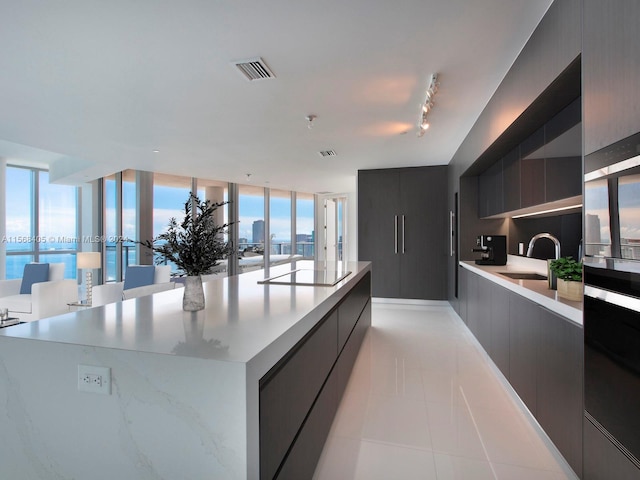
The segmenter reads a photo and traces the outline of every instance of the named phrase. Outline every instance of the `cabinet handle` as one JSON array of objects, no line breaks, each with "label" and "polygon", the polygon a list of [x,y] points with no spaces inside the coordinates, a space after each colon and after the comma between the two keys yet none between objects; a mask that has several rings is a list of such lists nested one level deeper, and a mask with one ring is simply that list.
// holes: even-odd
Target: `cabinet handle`
[{"label": "cabinet handle", "polygon": [[397,254],[398,252],[398,217],[396,214],[394,217],[394,253]]},{"label": "cabinet handle", "polygon": [[406,253],[405,252],[405,215],[402,215],[402,254]]},{"label": "cabinet handle", "polygon": [[455,254],[455,244],[454,246],[455,238],[455,213],[452,211],[450,211],[450,230],[449,228],[450,236],[450,255],[452,258]]}]

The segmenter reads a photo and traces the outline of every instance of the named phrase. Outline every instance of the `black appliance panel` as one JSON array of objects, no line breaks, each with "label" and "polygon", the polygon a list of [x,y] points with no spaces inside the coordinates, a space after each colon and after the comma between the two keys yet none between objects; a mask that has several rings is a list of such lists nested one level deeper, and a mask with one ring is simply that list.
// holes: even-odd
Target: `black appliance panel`
[{"label": "black appliance panel", "polygon": [[[585,408],[589,415],[597,421],[598,427],[630,459],[640,468],[640,298],[611,291],[607,287],[616,286],[628,291],[636,291],[640,285],[640,274],[585,267],[584,327],[585,343]],[[598,285],[589,285],[588,281]]]}]

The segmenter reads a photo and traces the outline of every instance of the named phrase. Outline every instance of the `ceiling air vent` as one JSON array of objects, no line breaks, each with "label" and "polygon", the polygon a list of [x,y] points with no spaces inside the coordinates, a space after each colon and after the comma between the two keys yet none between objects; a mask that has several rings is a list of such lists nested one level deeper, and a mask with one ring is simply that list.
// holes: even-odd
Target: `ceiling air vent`
[{"label": "ceiling air vent", "polygon": [[249,81],[274,78],[276,77],[261,57],[257,57],[251,59],[233,62],[241,72]]},{"label": "ceiling air vent", "polygon": [[326,150],[324,151],[320,151],[319,154],[323,157],[328,157],[335,156],[337,155],[335,151],[333,150]]}]

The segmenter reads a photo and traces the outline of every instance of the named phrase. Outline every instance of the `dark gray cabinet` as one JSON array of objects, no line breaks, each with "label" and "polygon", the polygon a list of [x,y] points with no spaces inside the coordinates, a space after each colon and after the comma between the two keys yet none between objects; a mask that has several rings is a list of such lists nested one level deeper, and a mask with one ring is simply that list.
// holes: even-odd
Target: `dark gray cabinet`
[{"label": "dark gray cabinet", "polygon": [[495,163],[479,176],[479,217],[485,217],[504,212],[503,189],[503,168],[502,159]]},{"label": "dark gray cabinet", "polygon": [[446,300],[448,240],[447,231],[447,166],[375,170],[358,171],[358,260],[371,261],[375,272],[372,290],[376,297]]},{"label": "dark gray cabinet", "polygon": [[486,280],[464,268],[460,267],[460,316],[498,367],[508,379],[509,376],[509,291]]},{"label": "dark gray cabinet", "polygon": [[371,323],[371,275],[367,274],[351,291],[340,304],[329,313],[260,380],[259,413],[260,479],[290,479],[311,478],[330,428],[331,424],[366,332]]},{"label": "dark gray cabinet", "polygon": [[582,191],[582,176],[580,173],[582,170],[582,158],[578,156],[572,157],[563,157],[549,158],[545,159],[545,176],[546,180],[545,185],[546,202],[554,201],[581,195]]},{"label": "dark gray cabinet", "polygon": [[476,323],[476,329],[475,336],[488,354],[492,357],[491,338],[491,304],[492,284],[484,279],[474,274],[477,279],[477,301],[476,312],[477,316]]},{"label": "dark gray cabinet", "polygon": [[538,344],[536,418],[576,473],[581,477],[582,471],[583,386],[583,338],[582,329],[563,318],[548,310],[540,307],[538,320],[540,324],[538,331],[540,336]]},{"label": "dark gray cabinet", "polygon": [[520,185],[521,191],[521,207],[528,207],[545,203],[545,158],[521,159],[521,181]]},{"label": "dark gray cabinet", "polygon": [[458,301],[459,311],[459,315],[465,324],[468,324],[468,277],[472,274],[466,269],[458,265],[456,268],[458,268],[458,288],[459,296]]},{"label": "dark gray cabinet", "polygon": [[536,380],[537,360],[537,352],[539,333],[539,323],[537,319],[539,307],[532,302],[516,294],[509,294],[510,325],[509,342],[509,380],[513,387],[532,413],[536,415],[537,410],[536,406],[537,392]]},{"label": "dark gray cabinet", "polygon": [[636,0],[583,0],[583,39],[582,58],[583,80],[584,122],[584,154],[587,155],[640,131],[640,88],[640,28],[640,3]]},{"label": "dark gray cabinet", "polygon": [[515,148],[502,159],[503,171],[503,211],[509,212],[517,210],[521,208],[521,197],[520,178],[521,174],[520,159],[520,148]]},{"label": "dark gray cabinet", "polygon": [[371,170],[358,172],[358,260],[372,261],[373,272],[379,272],[374,275],[372,282],[372,291],[374,296],[400,298],[400,263],[398,258],[400,250],[399,239],[399,206],[400,176],[397,170],[392,171],[384,170]]},{"label": "dark gray cabinet", "polygon": [[640,476],[640,472],[633,462],[617,448],[605,434],[592,423],[591,419],[585,416],[584,423],[584,457],[583,476],[584,480],[637,480]]},{"label": "dark gray cabinet", "polygon": [[581,118],[581,99],[577,98],[555,115],[503,157],[496,161],[478,177],[479,217],[487,217],[582,195],[582,174],[580,126]]},{"label": "dark gray cabinet", "polygon": [[[261,382],[260,391],[260,425],[261,475],[265,478],[274,478],[278,468],[294,440],[322,387],[337,358],[337,326],[338,312],[334,311],[312,332],[303,341],[265,381]],[[311,364],[315,368],[308,368]]]},{"label": "dark gray cabinet", "polygon": [[491,290],[491,299],[490,310],[491,328],[490,355],[495,364],[501,371],[506,378],[510,378],[510,372],[509,368],[510,360],[510,322],[509,299],[511,293],[498,285],[490,284]]},{"label": "dark gray cabinet", "polygon": [[479,275],[471,272],[467,272],[466,277],[466,292],[467,314],[467,325],[470,331],[477,337],[478,337],[480,318],[480,310],[479,285],[480,279]]},{"label": "dark gray cabinet", "polygon": [[[582,476],[583,382],[583,331],[580,326],[493,282],[463,268],[466,285],[460,302],[467,305],[468,327],[511,384],[514,389],[577,474]],[[592,444],[602,440],[594,437]]]},{"label": "dark gray cabinet", "polygon": [[[485,217],[581,195],[582,191],[582,157],[524,158],[520,159],[515,157],[514,151],[484,173],[479,176],[479,217]],[[501,187],[497,189],[494,179],[500,177],[503,181]],[[501,176],[496,171],[498,167],[502,167]]]}]

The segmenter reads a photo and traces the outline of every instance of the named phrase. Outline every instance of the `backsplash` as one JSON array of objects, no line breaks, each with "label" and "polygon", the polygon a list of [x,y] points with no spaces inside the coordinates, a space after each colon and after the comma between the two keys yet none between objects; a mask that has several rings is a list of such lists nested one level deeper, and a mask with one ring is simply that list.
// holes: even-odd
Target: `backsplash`
[{"label": "backsplash", "polygon": [[[510,255],[518,255],[518,244],[523,242],[525,255],[530,239],[538,233],[546,232],[555,236],[560,241],[562,257],[570,256],[578,260],[578,251],[582,236],[582,213],[536,218],[510,219],[507,250]],[[534,258],[543,259],[554,258],[555,252],[553,243],[546,239],[541,239],[536,242],[533,254]]]}]

